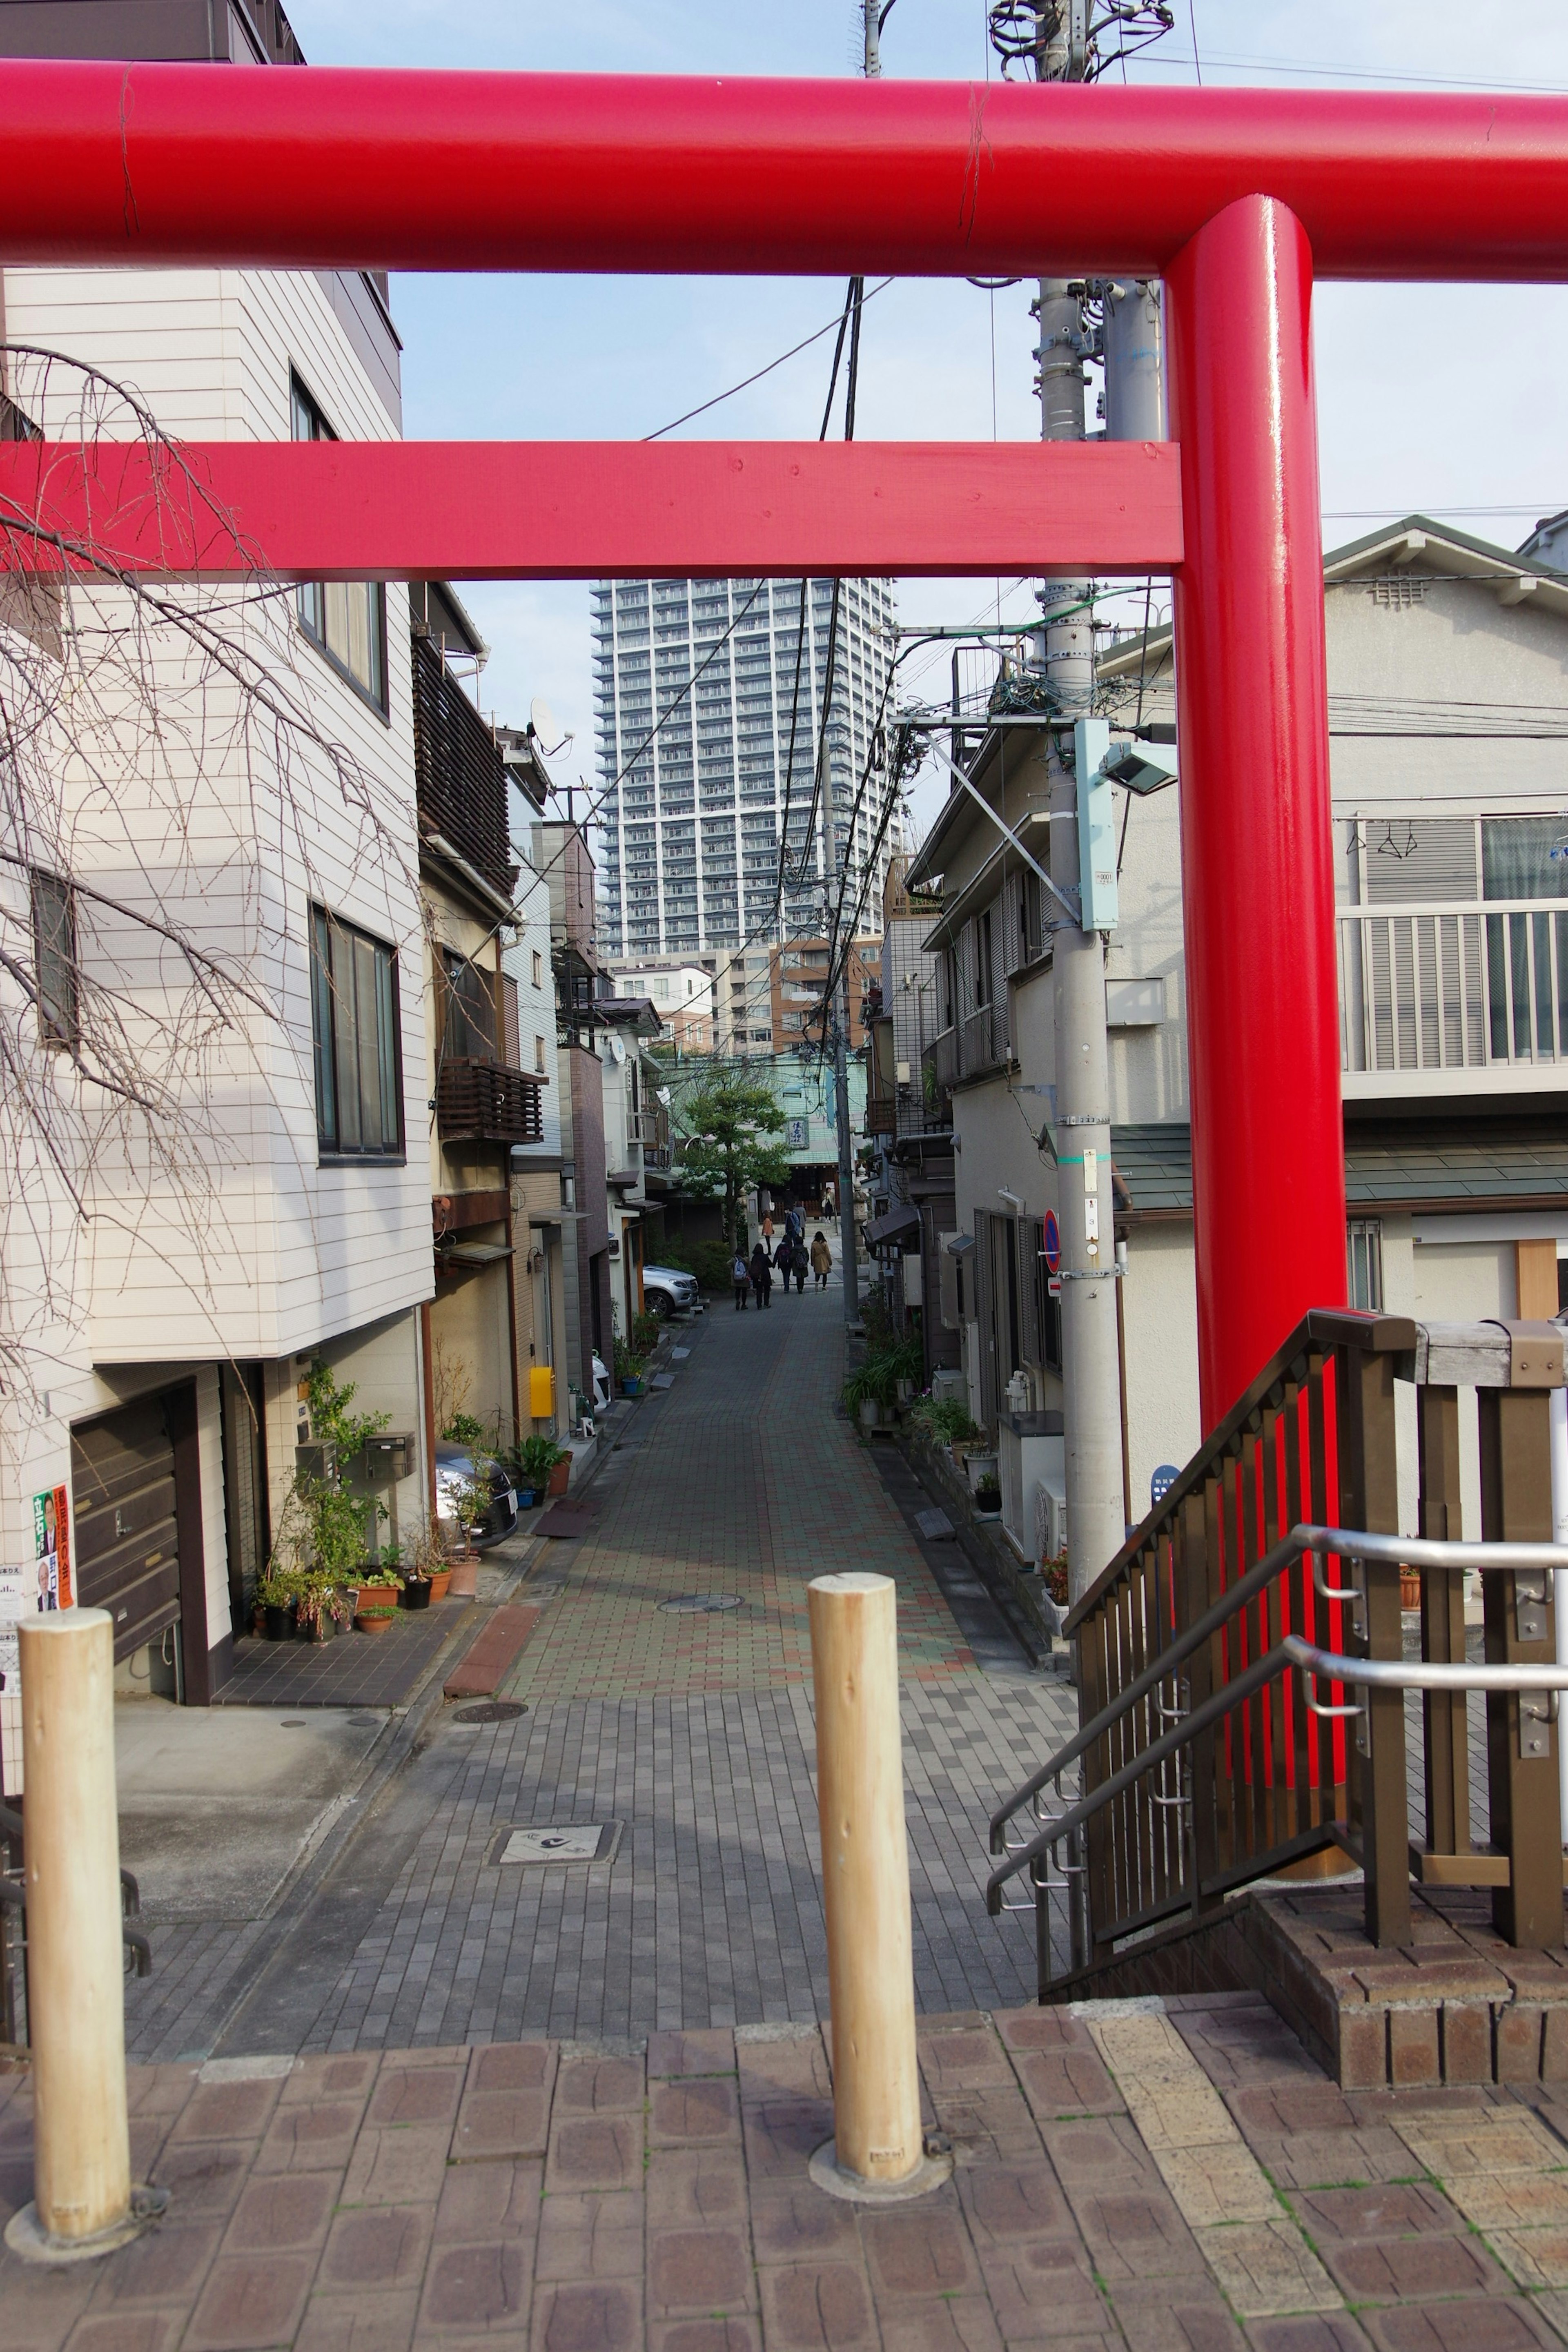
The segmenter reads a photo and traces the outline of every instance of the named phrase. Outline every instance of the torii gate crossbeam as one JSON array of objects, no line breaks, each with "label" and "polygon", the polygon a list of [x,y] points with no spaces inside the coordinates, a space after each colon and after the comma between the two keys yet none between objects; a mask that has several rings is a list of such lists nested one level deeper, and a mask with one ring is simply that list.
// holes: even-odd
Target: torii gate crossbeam
[{"label": "torii gate crossbeam", "polygon": [[[1158,273],[1166,283],[1182,548],[1174,568],[1185,947],[1203,1420],[1210,1427],[1306,1308],[1343,1300],[1345,1242],[1320,515],[1310,323],[1312,276],[1568,281],[1568,101],[1496,97],[465,74],[14,62],[0,68],[0,262],[958,276]],[[689,565],[693,522],[674,504],[640,571],[758,570],[758,505],[742,466],[705,510],[712,564]],[[822,526],[793,541],[791,570],[835,569],[848,540],[876,537],[868,472]],[[958,571],[977,544],[975,507],[942,506],[934,460],[924,558],[888,569]],[[310,451],[298,448],[271,487],[274,533],[304,542]],[[367,518],[343,511],[330,571],[376,573],[387,560]],[[563,517],[562,572],[603,570],[604,509],[584,499],[578,542]],[[647,521],[665,451],[632,445],[616,457]],[[47,562],[25,510],[7,560]],[[1039,547],[1017,570],[1048,569],[1052,535],[1042,521]],[[423,512],[449,459],[425,457]],[[1107,510],[1101,569],[1113,569],[1114,517]]]}]

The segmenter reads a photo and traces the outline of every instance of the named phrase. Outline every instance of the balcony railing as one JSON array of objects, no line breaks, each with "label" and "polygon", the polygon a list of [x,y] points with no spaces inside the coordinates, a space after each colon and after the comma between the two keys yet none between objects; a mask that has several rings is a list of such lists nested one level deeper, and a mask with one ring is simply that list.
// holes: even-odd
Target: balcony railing
[{"label": "balcony railing", "polygon": [[1349,1075],[1513,1070],[1568,1059],[1568,907],[1557,902],[1493,900],[1337,910],[1342,1069]]},{"label": "balcony railing", "polygon": [[984,1004],[964,1017],[958,1025],[958,1076],[968,1077],[995,1069],[1007,1062],[1009,1053],[1006,1007],[999,1002]]},{"label": "balcony railing", "polygon": [[898,1102],[896,1095],[890,1091],[878,1090],[868,1095],[863,1130],[868,1136],[891,1136],[896,1134],[898,1127]]},{"label": "balcony railing", "polygon": [[444,1059],[439,1067],[437,1087],[437,1129],[442,1144],[480,1142],[511,1145],[536,1142],[542,1139],[542,1090],[536,1077],[495,1061],[464,1057]]}]

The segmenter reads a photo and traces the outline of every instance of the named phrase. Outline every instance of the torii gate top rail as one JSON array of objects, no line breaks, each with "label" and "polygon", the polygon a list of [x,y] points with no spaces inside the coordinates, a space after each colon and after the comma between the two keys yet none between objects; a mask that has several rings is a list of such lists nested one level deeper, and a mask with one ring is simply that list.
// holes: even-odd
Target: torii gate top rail
[{"label": "torii gate top rail", "polygon": [[1093,268],[1161,275],[1193,236],[1234,201],[1262,194],[1286,204],[1306,228],[1319,278],[1568,281],[1568,99],[1526,97],[605,76],[15,61],[0,66],[0,257],[10,261],[164,262],[421,269],[1035,276]]}]

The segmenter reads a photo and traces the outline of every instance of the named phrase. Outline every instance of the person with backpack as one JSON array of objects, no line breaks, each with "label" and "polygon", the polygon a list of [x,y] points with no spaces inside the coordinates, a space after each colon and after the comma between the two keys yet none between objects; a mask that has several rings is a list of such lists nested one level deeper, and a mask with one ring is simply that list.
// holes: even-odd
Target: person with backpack
[{"label": "person with backpack", "polygon": [[772,1267],[767,1249],[760,1239],[754,1246],[750,1263],[750,1279],[760,1308],[771,1306]]},{"label": "person with backpack", "polygon": [[816,1277],[816,1290],[825,1290],[833,1261],[830,1248],[821,1229],[815,1234],[810,1253],[810,1264]]},{"label": "person with backpack", "polygon": [[731,1275],[734,1290],[734,1304],[737,1311],[742,1311],[747,1307],[751,1285],[751,1272],[745,1257],[738,1248],[732,1259]]},{"label": "person with backpack", "polygon": [[793,1244],[788,1272],[795,1276],[797,1295],[804,1295],[807,1273],[809,1269],[809,1259],[803,1237],[797,1236]]},{"label": "person with backpack", "polygon": [[784,1295],[788,1295],[793,1248],[793,1242],[786,1229],[773,1255],[773,1265],[779,1277]]},{"label": "person with backpack", "polygon": [[802,1243],[804,1239],[804,1214],[798,1204],[792,1202],[786,1213],[785,1222],[785,1233],[792,1243]]}]

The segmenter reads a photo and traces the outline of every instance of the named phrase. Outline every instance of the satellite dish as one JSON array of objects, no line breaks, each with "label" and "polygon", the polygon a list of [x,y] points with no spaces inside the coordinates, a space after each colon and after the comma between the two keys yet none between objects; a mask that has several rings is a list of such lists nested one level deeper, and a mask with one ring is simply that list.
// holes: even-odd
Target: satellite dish
[{"label": "satellite dish", "polygon": [[618,1035],[613,1035],[610,1040],[612,1053],[616,1064],[624,1064],[626,1056],[626,1050],[623,1039]]},{"label": "satellite dish", "polygon": [[548,703],[542,698],[534,698],[531,703],[530,719],[531,730],[538,741],[541,749],[548,754],[557,753],[574,740],[573,733],[561,731],[554,715]]}]

